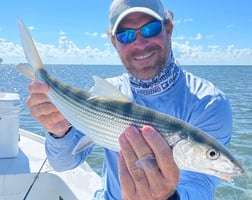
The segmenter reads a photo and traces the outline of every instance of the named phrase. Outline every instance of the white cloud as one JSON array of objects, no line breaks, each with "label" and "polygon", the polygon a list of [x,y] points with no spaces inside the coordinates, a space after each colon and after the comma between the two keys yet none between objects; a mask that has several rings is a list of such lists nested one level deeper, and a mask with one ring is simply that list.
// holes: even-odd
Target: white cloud
[{"label": "white cloud", "polygon": [[106,49],[110,49],[114,46],[109,42],[108,42],[104,44],[104,46]]},{"label": "white cloud", "polygon": [[61,49],[67,49],[69,46],[69,41],[67,39],[66,35],[61,35],[58,42],[58,47]]},{"label": "white cloud", "polygon": [[102,33],[104,34],[101,34],[101,38],[108,38],[108,35],[106,33]]},{"label": "white cloud", "polygon": [[96,37],[107,38],[108,37],[106,33],[98,34],[100,33],[94,32],[84,32],[84,35],[90,37]]},{"label": "white cloud", "polygon": [[84,32],[84,35],[87,36],[92,37],[96,37],[100,35],[96,32],[91,32],[93,33],[89,32]]},{"label": "white cloud", "polygon": [[15,58],[23,58],[24,56],[23,51],[21,47],[21,46],[15,44],[11,42],[6,41],[4,38],[0,38],[0,56],[3,60],[5,63],[5,58],[10,58],[10,61],[14,60],[12,59]]},{"label": "white cloud", "polygon": [[183,23],[181,22],[188,23],[193,22],[193,19],[191,18],[184,18],[186,19],[181,19],[183,20],[179,19],[174,21],[174,24],[178,24]]},{"label": "white cloud", "polygon": [[59,34],[62,35],[66,35],[66,34],[62,29]]},{"label": "white cloud", "polygon": [[202,39],[203,37],[201,33],[198,33],[194,36],[188,37],[187,35],[187,37],[183,35],[179,35],[175,36],[172,38],[174,42],[175,41],[183,41],[181,40],[187,41],[185,40],[194,41],[198,41]]},{"label": "white cloud", "polygon": [[181,43],[174,42],[173,45],[174,54],[180,63],[185,65],[188,64],[195,65],[193,64],[201,65],[199,64],[205,65],[203,64],[216,65],[223,64],[227,65],[231,65],[235,64],[236,65],[252,65],[252,49],[247,48],[239,49],[234,46],[236,45],[230,45],[228,46],[224,49],[216,45],[209,46],[206,48],[200,45],[190,45],[190,43],[189,42]]},{"label": "white cloud", "polygon": [[197,40],[197,41],[202,39],[202,37],[201,33],[199,33],[195,36],[190,38],[192,39],[190,40]]},{"label": "white cloud", "polygon": [[92,33],[93,36],[96,37],[99,35],[97,32]]},{"label": "white cloud", "polygon": [[[73,41],[69,40],[63,31],[59,38],[57,45],[48,44],[44,44],[34,41],[37,47],[42,60],[46,64],[121,64],[117,53],[110,42],[104,43],[103,50],[90,46],[90,45],[83,48],[78,47]],[[203,64],[241,64],[252,65],[252,48],[238,48],[233,44],[223,48],[218,45],[210,45],[206,47],[200,45],[196,45],[184,39],[183,36],[179,36],[182,40],[173,40],[173,48],[175,57],[182,65],[191,64]],[[15,64],[26,61],[24,56],[22,47],[18,44],[7,41],[3,38],[0,38],[0,57],[3,58],[4,63],[11,63]],[[196,38],[200,39],[202,36],[198,33]]]},{"label": "white cloud", "polygon": [[214,50],[220,49],[220,46],[216,45],[209,45],[208,48]]},{"label": "white cloud", "polygon": [[91,46],[87,46],[84,48],[79,48],[74,42],[69,40],[66,36],[67,35],[62,35],[59,39],[57,47],[52,45],[38,44],[35,45],[41,50],[39,52],[42,58],[45,62],[45,63],[62,64],[110,64],[114,62],[114,60],[118,62],[118,57],[114,49],[111,48],[111,44],[107,43],[103,46],[105,46],[105,50],[101,50],[97,48],[95,48]]},{"label": "white cloud", "polygon": [[29,26],[28,29],[31,30],[35,30],[35,27],[33,26]]}]

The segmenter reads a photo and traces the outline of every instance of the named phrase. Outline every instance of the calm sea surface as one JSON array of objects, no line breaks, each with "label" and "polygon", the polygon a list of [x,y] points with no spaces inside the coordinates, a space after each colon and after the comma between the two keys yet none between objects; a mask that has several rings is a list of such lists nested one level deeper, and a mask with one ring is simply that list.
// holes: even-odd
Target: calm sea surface
[{"label": "calm sea surface", "polygon": [[[245,173],[241,176],[234,178],[234,184],[221,181],[217,190],[216,196],[215,200],[252,200],[252,115],[252,66],[184,66],[183,68],[203,78],[210,80],[228,96],[233,110],[233,136],[229,148],[245,169]],[[121,74],[125,70],[120,66],[95,66],[73,65],[60,65],[56,66],[52,65],[47,65],[49,72],[67,83],[83,89],[89,89],[93,84],[92,75],[97,75],[105,78]],[[29,80],[16,72],[14,66],[15,65],[2,65],[0,67],[0,92],[16,92],[20,95],[22,106],[20,114],[20,127],[36,133],[42,135],[44,134],[44,130],[30,115],[25,103],[28,93],[27,87]],[[96,172],[100,173],[103,155],[102,148],[97,147],[90,156],[88,161],[95,170]]]}]

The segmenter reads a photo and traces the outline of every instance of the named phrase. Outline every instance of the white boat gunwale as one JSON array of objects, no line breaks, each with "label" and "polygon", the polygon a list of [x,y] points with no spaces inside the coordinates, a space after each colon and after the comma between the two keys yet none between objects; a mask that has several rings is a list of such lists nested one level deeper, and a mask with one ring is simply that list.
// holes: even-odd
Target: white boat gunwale
[{"label": "white boat gunwale", "polygon": [[[17,157],[9,158],[0,158],[0,198],[5,197],[4,199],[11,200],[20,199],[27,191],[28,187],[23,191],[19,191],[22,187],[18,186],[20,181],[24,186],[27,179],[29,187],[32,183],[31,179],[34,180],[36,174],[37,174],[46,158],[44,146],[45,142],[45,138],[42,136],[23,129],[19,129],[20,139],[18,146],[19,146],[19,151]],[[85,162],[75,169],[62,172],[55,171],[50,165],[48,161],[46,161],[31,191],[31,197],[35,191],[38,193],[47,190],[48,188],[43,188],[37,185],[43,180],[48,182],[48,187],[50,182],[55,182],[57,178],[58,184],[53,185],[60,185],[62,189],[55,188],[51,188],[49,193],[54,199],[57,195],[63,199],[92,199],[94,192],[101,187],[101,183],[100,176],[94,172],[87,162]],[[65,191],[65,194],[60,194],[60,191]],[[13,184],[15,184],[19,187],[15,188]],[[42,185],[46,185],[44,181]],[[59,184],[60,180],[62,183]]]}]

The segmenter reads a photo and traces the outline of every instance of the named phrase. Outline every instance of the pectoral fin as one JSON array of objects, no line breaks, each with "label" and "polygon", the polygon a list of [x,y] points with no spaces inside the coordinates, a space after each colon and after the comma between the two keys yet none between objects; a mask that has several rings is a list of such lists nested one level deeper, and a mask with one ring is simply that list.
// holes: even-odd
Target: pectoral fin
[{"label": "pectoral fin", "polygon": [[154,170],[157,163],[156,158],[154,157],[144,157],[136,161],[136,163],[135,163],[137,167],[143,169],[148,172],[152,173],[156,172]]},{"label": "pectoral fin", "polygon": [[81,152],[82,151],[86,150],[88,148],[92,145],[94,144],[94,143],[91,138],[90,138],[86,136],[85,136],[81,138],[73,150],[72,153],[74,155]]},{"label": "pectoral fin", "polygon": [[35,79],[35,75],[34,68],[28,63],[21,63],[17,65],[16,64],[16,68],[19,73],[20,71],[20,73],[28,78],[32,79],[33,80]]}]

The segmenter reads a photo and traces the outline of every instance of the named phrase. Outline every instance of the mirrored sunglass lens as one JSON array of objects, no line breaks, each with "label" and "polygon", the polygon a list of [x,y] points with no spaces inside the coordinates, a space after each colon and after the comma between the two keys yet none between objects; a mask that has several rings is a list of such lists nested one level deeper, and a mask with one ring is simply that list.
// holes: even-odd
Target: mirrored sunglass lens
[{"label": "mirrored sunglass lens", "polygon": [[[140,30],[142,36],[146,38],[148,38],[153,37],[157,35],[161,32],[162,28],[162,22],[160,21],[153,21],[155,22],[151,22],[143,26]],[[137,32],[139,29],[137,30],[131,29],[127,29],[120,32],[116,33],[116,37],[119,42],[127,44],[128,43],[130,43],[136,40]]]},{"label": "mirrored sunglass lens", "polygon": [[157,35],[161,32],[162,26],[162,25],[160,21],[154,21],[156,22],[152,22],[148,24],[147,24],[141,28],[141,34],[145,37],[147,38],[156,36]]},{"label": "mirrored sunglass lens", "polygon": [[118,40],[119,41],[123,43],[129,43],[133,42],[136,38],[136,31],[134,30],[124,30],[124,31],[117,33],[116,36]]}]

